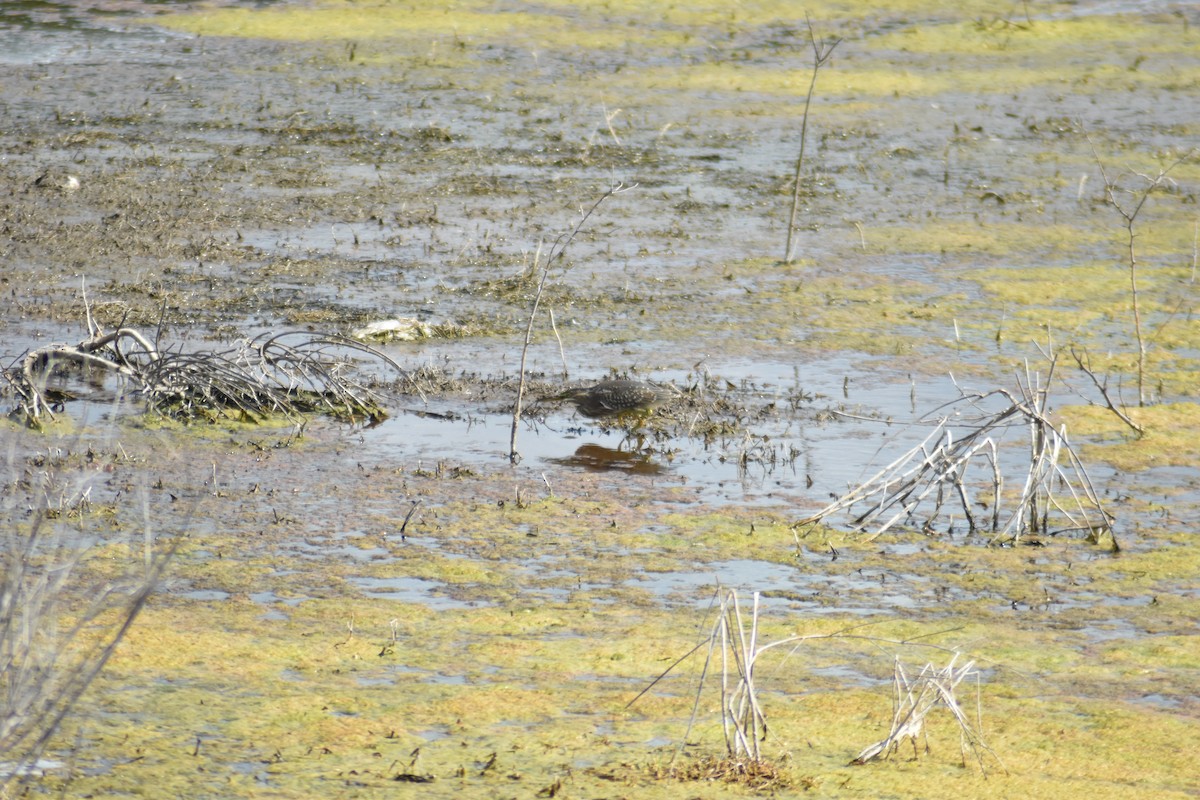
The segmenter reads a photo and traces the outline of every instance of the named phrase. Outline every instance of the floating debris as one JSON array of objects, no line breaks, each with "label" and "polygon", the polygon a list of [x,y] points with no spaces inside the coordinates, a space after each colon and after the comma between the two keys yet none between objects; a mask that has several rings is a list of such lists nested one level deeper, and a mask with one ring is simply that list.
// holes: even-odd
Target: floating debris
[{"label": "floating debris", "polygon": [[370,323],[351,332],[350,338],[362,341],[384,342],[391,341],[413,341],[435,337],[435,328],[414,318],[394,318]]}]

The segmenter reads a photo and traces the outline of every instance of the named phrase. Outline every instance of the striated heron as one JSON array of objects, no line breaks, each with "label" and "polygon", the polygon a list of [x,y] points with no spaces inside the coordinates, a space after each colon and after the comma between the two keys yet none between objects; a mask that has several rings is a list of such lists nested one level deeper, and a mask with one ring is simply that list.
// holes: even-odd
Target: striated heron
[{"label": "striated heron", "polygon": [[553,398],[570,400],[582,415],[592,418],[644,417],[671,399],[673,395],[669,390],[648,382],[630,379],[608,379],[591,386],[570,389]]}]

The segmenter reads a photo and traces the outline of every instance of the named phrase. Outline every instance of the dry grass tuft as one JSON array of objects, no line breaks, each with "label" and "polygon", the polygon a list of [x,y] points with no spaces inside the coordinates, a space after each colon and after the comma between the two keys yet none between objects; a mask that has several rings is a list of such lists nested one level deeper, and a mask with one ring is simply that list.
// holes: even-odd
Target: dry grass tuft
[{"label": "dry grass tuft", "polygon": [[668,765],[651,767],[648,771],[657,780],[670,779],[680,781],[713,781],[741,785],[756,791],[787,789],[795,785],[785,766],[766,760],[710,756],[680,764],[676,762]]}]

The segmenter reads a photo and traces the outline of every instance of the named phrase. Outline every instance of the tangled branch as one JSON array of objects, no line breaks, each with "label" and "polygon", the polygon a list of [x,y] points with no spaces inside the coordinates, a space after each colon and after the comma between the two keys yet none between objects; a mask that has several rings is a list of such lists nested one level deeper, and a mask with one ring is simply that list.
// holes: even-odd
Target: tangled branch
[{"label": "tangled branch", "polygon": [[[1116,551],[1112,517],[1105,509],[1084,466],[1067,439],[1065,427],[1057,429],[1049,418],[1047,390],[1028,377],[1015,393],[1005,389],[963,396],[938,410],[941,415],[928,437],[866,480],[819,511],[793,524],[793,531],[814,527],[832,515],[865,503],[866,508],[853,519],[853,530],[868,531],[873,539],[896,525],[906,524],[932,533],[946,506],[960,511],[971,531],[990,531],[992,543],[1015,543],[1026,535],[1083,532],[1092,543],[1104,542]],[[1005,476],[1006,465],[1002,462],[997,437],[1008,429],[1022,426],[1028,428],[1029,450]],[[986,479],[970,481],[970,467],[985,461]],[[998,398],[1006,403],[998,411],[982,413],[982,402]],[[975,418],[964,418],[963,407],[981,411]],[[1005,492],[1005,486],[1020,486],[1019,493]],[[978,501],[971,495],[982,486]],[[976,515],[981,506],[987,515]]]},{"label": "tangled branch", "polygon": [[71,396],[51,383],[74,367],[89,374],[112,375],[124,382],[125,391],[143,398],[148,409],[164,416],[184,420],[230,417],[256,423],[275,413],[301,424],[305,414],[318,413],[348,420],[380,421],[387,416],[377,393],[355,377],[355,355],[377,359],[406,374],[390,357],[369,346],[343,336],[295,332],[264,334],[223,351],[162,351],[138,330],[122,327],[108,334],[91,324],[91,336],[77,345],[55,344],[28,352],[2,373],[17,404],[11,412],[35,427],[52,418]]}]

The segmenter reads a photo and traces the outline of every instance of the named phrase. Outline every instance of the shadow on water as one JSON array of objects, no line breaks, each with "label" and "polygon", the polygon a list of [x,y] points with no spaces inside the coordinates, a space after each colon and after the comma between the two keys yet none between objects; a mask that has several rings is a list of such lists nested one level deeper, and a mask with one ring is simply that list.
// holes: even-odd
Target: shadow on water
[{"label": "shadow on water", "polygon": [[664,467],[656,461],[652,455],[644,450],[613,448],[601,444],[587,443],[579,446],[572,455],[564,457],[554,457],[547,459],[550,463],[578,468],[593,472],[623,472],[639,475],[661,475],[664,471]]}]

